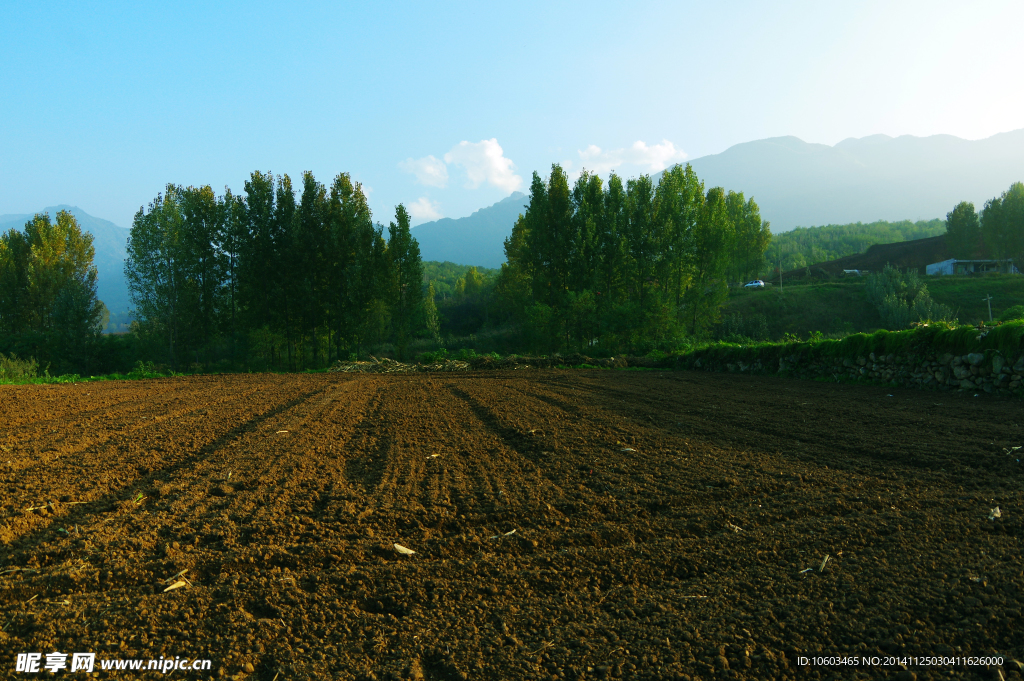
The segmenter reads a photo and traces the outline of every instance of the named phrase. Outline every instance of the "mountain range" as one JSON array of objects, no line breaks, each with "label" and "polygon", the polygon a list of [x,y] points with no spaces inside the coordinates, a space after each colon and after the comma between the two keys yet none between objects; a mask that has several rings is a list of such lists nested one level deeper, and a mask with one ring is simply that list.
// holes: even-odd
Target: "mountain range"
[{"label": "mountain range", "polygon": [[1024,181],[1024,128],[973,142],[948,135],[923,137],[875,135],[858,139],[847,139],[833,146],[808,143],[794,137],[779,137],[735,145],[722,153],[694,159],[691,164],[706,187],[721,186],[754,198],[775,234],[799,226],[943,218],[960,201],[972,201],[980,212],[984,202],[1007,190],[1013,182]]}]

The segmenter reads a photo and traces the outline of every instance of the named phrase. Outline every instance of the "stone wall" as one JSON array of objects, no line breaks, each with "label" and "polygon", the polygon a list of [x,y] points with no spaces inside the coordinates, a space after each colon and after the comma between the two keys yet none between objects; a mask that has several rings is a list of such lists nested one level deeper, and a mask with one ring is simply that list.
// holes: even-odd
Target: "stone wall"
[{"label": "stone wall", "polygon": [[774,373],[807,379],[860,380],[899,385],[904,387],[983,392],[994,394],[1008,395],[1022,393],[1022,376],[1024,372],[1024,354],[1011,359],[1006,358],[999,351],[988,350],[962,355],[950,354],[918,354],[914,353],[860,356],[855,358],[809,357],[793,354],[779,358],[777,367],[772,363],[758,360],[748,363],[738,361],[723,363],[697,359],[692,368],[755,373]]}]

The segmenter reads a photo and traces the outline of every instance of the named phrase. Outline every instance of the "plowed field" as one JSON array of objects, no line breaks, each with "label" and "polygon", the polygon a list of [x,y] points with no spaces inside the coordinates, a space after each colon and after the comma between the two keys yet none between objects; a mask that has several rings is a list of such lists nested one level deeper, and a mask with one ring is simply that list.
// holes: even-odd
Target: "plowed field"
[{"label": "plowed field", "polygon": [[[1023,450],[1024,410],[1020,401],[700,373],[547,370],[413,375],[244,375],[68,385],[0,387],[0,678],[15,678],[18,654],[63,652],[95,652],[96,677],[165,678],[155,671],[100,671],[102,660],[210,659],[207,672],[168,671],[166,678],[331,679],[553,679],[1020,678],[1017,660],[1024,661]],[[815,657],[841,658],[857,666],[814,666]]]}]

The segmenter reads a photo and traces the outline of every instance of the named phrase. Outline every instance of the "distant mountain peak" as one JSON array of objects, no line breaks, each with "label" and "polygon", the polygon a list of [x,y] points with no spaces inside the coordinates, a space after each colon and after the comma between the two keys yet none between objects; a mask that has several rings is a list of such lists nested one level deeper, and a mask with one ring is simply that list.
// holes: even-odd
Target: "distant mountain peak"
[{"label": "distant mountain peak", "polygon": [[437,261],[497,268],[505,261],[503,245],[505,239],[511,235],[512,227],[519,215],[523,212],[526,194],[518,191],[492,205],[478,210],[463,218],[445,218],[415,226],[411,234],[417,239],[423,260]]}]

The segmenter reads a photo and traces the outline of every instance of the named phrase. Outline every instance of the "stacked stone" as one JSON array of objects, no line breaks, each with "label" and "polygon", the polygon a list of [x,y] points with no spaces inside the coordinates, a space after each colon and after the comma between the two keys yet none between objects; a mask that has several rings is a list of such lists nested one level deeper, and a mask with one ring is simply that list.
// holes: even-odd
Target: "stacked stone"
[{"label": "stacked stone", "polygon": [[[909,387],[945,390],[976,391],[1007,395],[1020,392],[1024,383],[1024,354],[1019,355],[1012,363],[998,351],[989,350],[961,355],[946,354],[871,354],[854,358],[806,360],[795,354],[779,358],[777,373],[806,379],[831,380],[860,379]],[[764,365],[760,362],[748,363],[737,361],[725,364],[725,369],[732,372],[766,373]],[[694,368],[717,368],[697,360]]]}]

